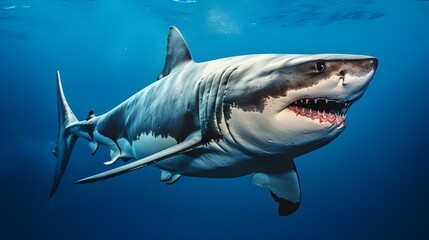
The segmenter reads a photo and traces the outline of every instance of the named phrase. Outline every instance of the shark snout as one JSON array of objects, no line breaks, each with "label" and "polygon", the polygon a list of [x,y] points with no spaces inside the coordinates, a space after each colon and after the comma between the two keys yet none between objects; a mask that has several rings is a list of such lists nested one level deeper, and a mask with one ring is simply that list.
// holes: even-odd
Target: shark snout
[{"label": "shark snout", "polygon": [[346,96],[342,96],[346,99],[353,102],[359,99],[364,93],[366,89],[372,80],[373,77],[378,66],[378,62],[377,58],[369,58],[345,62],[342,68],[341,67],[339,72],[340,80],[340,85],[343,92]]},{"label": "shark snout", "polygon": [[375,73],[376,70],[378,66],[378,62],[377,58],[369,58],[371,59],[364,60],[361,67],[365,70],[365,68],[368,72],[369,73],[373,73],[371,74]]},{"label": "shark snout", "polygon": [[377,68],[378,64],[378,60],[375,58],[368,58],[366,59],[357,60],[349,61],[345,61],[339,69],[338,75],[342,81],[343,86],[344,85],[361,83],[359,84],[368,84],[371,80]]},{"label": "shark snout", "polygon": [[378,66],[378,60],[375,58],[369,58],[371,59],[364,60],[362,63],[361,67],[365,72],[365,70],[369,73],[370,73],[374,74]]},{"label": "shark snout", "polygon": [[349,62],[349,64],[345,63],[343,71],[345,71],[352,76],[357,77],[364,77],[370,74],[374,75],[373,74],[375,71],[378,65],[378,60],[375,58],[369,58],[365,59],[352,61]]},{"label": "shark snout", "polygon": [[374,71],[377,69],[378,65],[378,59],[374,58],[370,60],[370,61],[372,65],[372,69],[373,67]]}]

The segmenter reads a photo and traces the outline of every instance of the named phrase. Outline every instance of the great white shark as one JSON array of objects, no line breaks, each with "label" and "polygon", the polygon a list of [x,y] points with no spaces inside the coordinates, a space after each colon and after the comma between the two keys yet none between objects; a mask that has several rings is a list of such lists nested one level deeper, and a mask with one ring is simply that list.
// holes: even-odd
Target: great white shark
[{"label": "great white shark", "polygon": [[70,108],[63,91],[59,72],[57,72],[57,92],[59,132],[56,146],[53,153],[58,160],[50,196],[53,196],[69,161],[76,140],[80,137],[88,140],[91,151],[95,154],[100,144],[109,148],[111,159],[104,164],[109,165],[121,159],[128,163],[107,171],[76,181],[81,184],[102,180],[138,169],[152,164],[161,170],[161,181],[170,184],[175,183],[182,176],[214,178],[230,178],[252,174],[251,181],[255,185],[267,188],[279,206],[278,211],[280,215],[290,215],[300,206],[301,194],[298,174],[293,159],[328,144],[346,128],[346,114],[349,107],[363,95],[375,73],[378,62],[375,57],[360,55],[323,54],[310,55],[264,54],[239,56],[198,63],[194,61],[185,41],[177,28],[170,27],[165,65],[163,70],[156,81],[138,92],[108,112],[96,117],[92,110],[85,120],[79,121]]}]

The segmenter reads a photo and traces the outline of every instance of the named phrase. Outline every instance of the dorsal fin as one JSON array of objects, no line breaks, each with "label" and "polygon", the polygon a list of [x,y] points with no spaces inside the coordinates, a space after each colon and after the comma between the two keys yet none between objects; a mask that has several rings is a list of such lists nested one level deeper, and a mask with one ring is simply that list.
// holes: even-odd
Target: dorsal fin
[{"label": "dorsal fin", "polygon": [[176,68],[193,60],[189,50],[185,41],[179,30],[175,27],[171,25],[170,30],[168,37],[168,41],[166,59],[163,71],[161,73],[158,77],[158,80],[168,75]]}]

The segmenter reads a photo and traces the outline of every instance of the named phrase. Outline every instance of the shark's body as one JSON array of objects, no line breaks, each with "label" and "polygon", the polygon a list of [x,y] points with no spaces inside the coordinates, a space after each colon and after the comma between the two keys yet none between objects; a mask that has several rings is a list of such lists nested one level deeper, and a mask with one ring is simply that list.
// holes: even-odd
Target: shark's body
[{"label": "shark's body", "polygon": [[117,159],[135,160],[123,166],[77,181],[81,183],[97,181],[153,164],[162,170],[161,181],[172,184],[182,176],[209,177],[215,178],[236,177],[254,173],[252,183],[269,189],[274,199],[280,203],[279,214],[287,215],[295,211],[300,204],[300,186],[293,158],[318,148],[328,143],[341,133],[345,127],[345,114],[350,104],[362,96],[375,72],[377,60],[370,56],[329,54],[319,55],[280,55],[268,54],[240,56],[199,63],[194,62],[184,40],[178,30],[172,27],[169,35],[166,64],[157,81],[137,93],[110,111],[100,116],[89,115],[85,121],[78,121],[71,111],[64,96],[58,72],[57,78],[60,133],[54,154],[59,159],[51,193],[53,195],[69,160],[74,143],[79,136],[88,139],[93,155],[100,144],[109,147],[112,159],[105,164],[113,164]]}]

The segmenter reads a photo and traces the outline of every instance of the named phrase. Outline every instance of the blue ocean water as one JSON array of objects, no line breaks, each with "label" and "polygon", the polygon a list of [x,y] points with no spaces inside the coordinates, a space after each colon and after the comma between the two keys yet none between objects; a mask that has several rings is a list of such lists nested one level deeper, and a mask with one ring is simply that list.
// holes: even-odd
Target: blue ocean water
[{"label": "blue ocean water", "polygon": [[[384,1],[285,0],[259,1],[255,0],[219,1],[198,0],[129,1],[1,0],[0,5],[0,106],[1,112],[0,239],[313,239],[429,239],[429,171],[427,115],[428,110],[429,1],[408,0]],[[75,114],[82,120],[91,107],[99,114],[107,111],[155,80],[164,65],[167,33],[171,24],[181,29],[196,62],[237,55],[260,53],[345,53],[373,55],[379,59],[379,68],[367,92],[349,111],[347,129],[329,145],[296,159],[302,190],[302,202],[298,211],[287,217],[278,217],[276,204],[265,190],[249,183],[249,176],[232,179],[183,178],[176,184],[168,186],[159,182],[159,170],[150,167],[108,180],[86,185],[75,185],[73,181],[108,169],[101,163],[109,159],[107,148],[102,148],[92,157],[85,140],[78,141],[66,173],[54,198],[48,199],[56,161],[51,153],[57,137],[57,118],[55,72],[60,69],[66,96]]]}]

